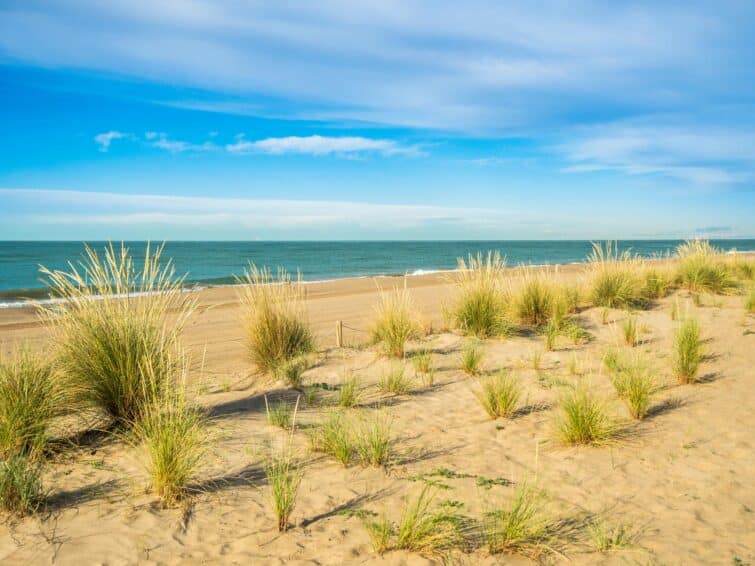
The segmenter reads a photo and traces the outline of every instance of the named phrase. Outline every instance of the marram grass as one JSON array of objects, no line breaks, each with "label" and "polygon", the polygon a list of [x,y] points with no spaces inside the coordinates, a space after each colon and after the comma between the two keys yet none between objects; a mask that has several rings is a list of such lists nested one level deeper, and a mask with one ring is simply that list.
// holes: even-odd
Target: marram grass
[{"label": "marram grass", "polygon": [[16,455],[25,456],[35,459],[40,456],[46,445],[54,419],[73,410],[75,402],[74,391],[54,369],[51,363],[43,357],[32,354],[30,350],[23,348],[7,359],[0,359],[0,458],[9,458]]},{"label": "marram grass", "polygon": [[265,473],[270,492],[278,532],[286,531],[290,525],[290,518],[295,508],[299,489],[303,475],[303,467],[293,457],[289,451],[271,458],[265,466]]},{"label": "marram grass", "polygon": [[481,346],[475,343],[469,343],[463,350],[460,359],[461,368],[468,376],[478,376],[482,371],[482,365],[484,358],[484,351]]},{"label": "marram grass", "polygon": [[549,521],[544,509],[544,498],[541,492],[526,482],[522,482],[516,491],[511,501],[506,505],[487,512],[484,517],[483,532],[485,541],[491,554],[505,553],[522,554],[536,558],[548,550],[548,543],[547,528]]},{"label": "marram grass", "polygon": [[385,354],[397,358],[403,358],[407,341],[417,336],[419,327],[411,296],[407,288],[397,288],[389,292],[380,291],[380,298],[375,310],[375,315],[370,332],[372,341],[381,345]]},{"label": "marram grass", "polygon": [[259,370],[266,372],[275,372],[280,366],[314,350],[314,338],[306,317],[304,305],[304,287],[300,280],[292,280],[291,276],[283,269],[279,269],[275,280],[267,267],[260,268],[251,263],[240,281],[240,298],[244,314],[244,325],[246,333],[246,343],[252,360]]},{"label": "marram grass", "polygon": [[28,515],[34,512],[44,503],[45,495],[42,488],[40,463],[30,461],[26,456],[14,455],[0,461],[0,508],[9,514],[20,516]]},{"label": "marram grass", "polygon": [[689,240],[677,247],[677,255],[679,259],[678,276],[683,286],[693,293],[699,293],[703,292],[719,294],[733,294],[739,289],[739,285],[731,270],[725,261],[721,250],[712,246],[708,240]]},{"label": "marram grass", "polygon": [[475,393],[481,405],[487,414],[493,419],[501,417],[506,418],[512,418],[516,412],[522,391],[519,381],[514,377],[502,370],[497,375],[481,380],[480,386],[480,390]]},{"label": "marram grass", "polygon": [[523,281],[521,285],[513,295],[513,308],[518,320],[523,324],[538,327],[545,325],[554,315],[554,309],[558,300],[555,288],[546,275],[534,273],[530,270],[524,270]]},{"label": "marram grass", "polygon": [[672,367],[674,375],[681,383],[691,383],[696,380],[703,354],[703,349],[700,335],[701,333],[699,322],[693,318],[686,318],[675,332],[673,346]]},{"label": "marram grass", "polygon": [[623,359],[616,367],[611,379],[619,397],[624,401],[631,416],[639,421],[647,416],[653,396],[657,390],[657,386],[649,367],[642,357],[637,355],[627,359]]},{"label": "marram grass", "polygon": [[39,314],[48,322],[56,357],[56,365],[70,382],[70,387],[80,394],[81,398],[96,407],[121,424],[137,421],[144,407],[153,402],[153,395],[162,393],[147,383],[148,375],[159,377],[159,383],[168,383],[161,377],[172,373],[170,350],[174,349],[186,320],[193,310],[195,300],[191,293],[182,292],[183,278],[177,278],[171,262],[161,263],[162,245],[153,251],[148,244],[143,265],[137,266],[123,243],[119,249],[109,244],[101,258],[93,248],[87,246],[84,259],[76,265],[69,263],[69,271],[41,269],[51,292],[64,300],[61,304],[38,305]]},{"label": "marram grass", "polygon": [[454,276],[457,293],[449,314],[453,325],[467,334],[483,339],[493,336],[504,335],[510,331],[510,324],[507,318],[507,296],[504,285],[505,260],[497,253],[489,252],[485,257],[481,254],[469,255],[467,259],[459,258],[457,271]]},{"label": "marram grass", "polygon": [[615,244],[608,242],[604,244],[593,243],[593,250],[588,259],[591,272],[591,279],[589,295],[592,305],[610,308],[622,308],[639,305],[643,302],[642,291],[642,283],[639,276],[642,266],[642,261],[631,255],[628,251],[620,252]]},{"label": "marram grass", "polygon": [[592,444],[604,443],[613,439],[620,429],[608,413],[606,403],[592,396],[584,386],[580,385],[572,390],[567,391],[560,400],[559,411],[555,423],[555,434],[558,440],[567,445]]}]

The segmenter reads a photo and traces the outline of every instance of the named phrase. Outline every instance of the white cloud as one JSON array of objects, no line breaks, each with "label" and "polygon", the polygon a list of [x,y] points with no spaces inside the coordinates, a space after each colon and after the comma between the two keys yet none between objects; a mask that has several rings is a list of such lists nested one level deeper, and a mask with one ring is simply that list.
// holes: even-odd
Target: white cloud
[{"label": "white cloud", "polygon": [[396,155],[407,155],[412,156],[425,155],[417,146],[403,146],[391,140],[383,139],[376,139],[354,136],[333,137],[316,135],[309,136],[294,136],[264,139],[250,142],[241,136],[235,143],[226,145],[227,152],[236,153],[249,153],[256,152],[276,155],[289,154],[305,154],[317,156],[333,154],[342,155],[373,152],[387,156]]},{"label": "white cloud", "polygon": [[165,150],[171,153],[180,153],[189,151],[194,152],[201,152],[217,150],[219,147],[209,141],[198,144],[185,141],[170,139],[165,133],[159,132],[145,132],[145,139],[150,146]]},{"label": "white cloud", "polygon": [[113,130],[103,133],[97,134],[94,138],[95,143],[99,145],[99,151],[103,152],[107,152],[113,140],[129,137],[129,135],[115,130]]}]

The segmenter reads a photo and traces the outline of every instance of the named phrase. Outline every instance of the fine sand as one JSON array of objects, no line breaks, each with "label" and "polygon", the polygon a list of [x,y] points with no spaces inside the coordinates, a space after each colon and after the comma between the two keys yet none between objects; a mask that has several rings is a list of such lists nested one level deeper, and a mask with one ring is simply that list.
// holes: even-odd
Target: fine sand
[{"label": "fine sand", "polygon": [[[466,339],[443,328],[442,306],[454,293],[442,273],[405,279],[432,335],[412,342],[409,349],[432,348],[437,369],[434,387],[394,398],[379,394],[374,385],[392,363],[363,345],[377,295],[376,283],[387,288],[404,280],[395,278],[358,279],[308,285],[307,311],[318,336],[318,361],[305,374],[305,382],[338,384],[349,369],[354,371],[367,389],[362,403],[367,406],[382,398],[397,438],[398,459],[387,471],[356,466],[345,468],[329,458],[310,453],[302,430],[294,435],[295,446],[307,465],[290,531],[277,533],[261,463],[289,434],[266,424],[264,397],[296,399],[297,393],[254,373],[245,351],[236,290],[230,287],[201,290],[198,310],[186,327],[184,339],[198,368],[191,377],[200,404],[211,413],[212,445],[207,462],[197,478],[197,494],[178,508],[162,509],[145,490],[144,458],[139,449],[111,438],[84,439],[80,445],[52,458],[43,477],[51,499],[42,514],[0,525],[0,564],[171,564],[218,563],[241,564],[427,564],[433,560],[401,551],[375,555],[361,519],[348,510],[363,509],[398,518],[404,497],[417,495],[422,483],[410,478],[444,468],[470,477],[440,479],[449,489],[439,490],[436,501],[459,501],[462,514],[478,518],[495,503],[509,500],[518,482],[526,480],[546,491],[550,513],[563,521],[562,546],[546,560],[570,559],[573,563],[664,564],[755,564],[755,317],[745,315],[742,296],[705,297],[699,307],[681,290],[636,315],[643,330],[641,345],[664,388],[657,394],[647,420],[631,424],[600,363],[607,346],[620,343],[620,324],[626,313],[613,309],[603,325],[601,308],[582,310],[578,319],[596,338],[582,346],[560,337],[556,351],[543,353],[540,373],[531,367],[532,353],[544,351],[544,337],[534,333],[484,342],[486,370],[508,369],[524,383],[527,410],[512,420],[490,420],[475,399],[475,380],[460,372],[458,357]],[[562,384],[579,380],[610,400],[611,412],[629,424],[624,438],[609,446],[565,449],[552,441],[551,426]],[[669,314],[674,300],[700,320],[707,343],[701,383],[679,386],[670,375],[670,359],[673,322]],[[49,343],[31,308],[0,310],[0,350],[4,355],[22,340],[43,351]],[[598,515],[612,524],[632,525],[636,544],[619,552],[594,553],[585,525]],[[465,564],[528,564],[529,558],[506,555],[491,556],[482,548],[454,558]],[[317,421],[324,408],[304,407],[297,418],[302,427]],[[342,319],[346,348],[335,349],[335,326]],[[560,277],[581,278],[581,266],[562,267]],[[498,480],[489,488],[478,485],[479,478]],[[579,376],[566,369],[575,355]]]}]

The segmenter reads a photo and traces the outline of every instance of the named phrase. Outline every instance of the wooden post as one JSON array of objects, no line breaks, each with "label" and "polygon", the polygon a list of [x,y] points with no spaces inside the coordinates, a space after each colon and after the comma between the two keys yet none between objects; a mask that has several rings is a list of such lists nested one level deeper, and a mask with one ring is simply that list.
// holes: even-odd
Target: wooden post
[{"label": "wooden post", "polygon": [[343,347],[343,324],[342,320],[338,320],[336,326],[336,346],[339,348]]}]

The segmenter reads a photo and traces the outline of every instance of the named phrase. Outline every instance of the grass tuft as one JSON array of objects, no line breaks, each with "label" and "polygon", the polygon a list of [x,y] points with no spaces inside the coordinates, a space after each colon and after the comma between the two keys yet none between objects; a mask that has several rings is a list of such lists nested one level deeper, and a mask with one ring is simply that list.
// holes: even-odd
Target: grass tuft
[{"label": "grass tuft", "polygon": [[693,293],[698,293],[732,294],[738,290],[739,284],[730,269],[726,264],[721,250],[712,246],[708,240],[689,240],[677,247],[677,255],[679,259],[678,276],[683,286]]},{"label": "grass tuft", "polygon": [[[148,384],[149,376],[166,376],[174,373],[169,352],[175,347],[183,327],[195,304],[192,294],[182,292],[183,278],[177,278],[171,261],[161,264],[162,245],[153,251],[147,245],[143,267],[137,268],[125,244],[117,249],[110,243],[101,259],[93,248],[87,246],[84,258],[76,265],[69,263],[70,271],[40,269],[52,294],[63,299],[62,303],[38,305],[39,313],[49,325],[55,348],[57,366],[86,401],[99,408],[117,422],[123,424],[137,421],[143,408],[150,405],[161,392]],[[157,382],[170,386],[168,380],[160,378]]]},{"label": "grass tuft", "polygon": [[744,305],[745,311],[751,314],[755,314],[755,287],[752,287],[747,295],[745,299]]},{"label": "grass tuft", "polygon": [[304,287],[300,279],[293,281],[291,277],[284,269],[280,268],[275,280],[267,267],[260,269],[251,263],[240,280],[240,299],[244,312],[244,321],[247,344],[252,360],[260,371],[274,372],[283,364],[314,350],[314,338],[305,316],[304,301]]},{"label": "grass tuft", "polygon": [[615,437],[618,431],[618,427],[608,414],[606,404],[592,396],[583,385],[566,392],[560,400],[560,413],[557,417],[555,430],[557,438],[563,443],[568,445],[587,444],[599,444],[610,440]]},{"label": "grass tuft", "polygon": [[657,390],[657,385],[645,361],[638,355],[628,360],[624,359],[617,363],[612,378],[612,382],[620,399],[624,401],[633,419],[641,420],[648,414],[652,397]]},{"label": "grass tuft", "polygon": [[464,349],[461,355],[460,362],[461,368],[467,375],[474,376],[479,375],[482,370],[481,366],[484,358],[484,350],[478,345],[474,343],[469,343]]},{"label": "grass tuft", "polygon": [[507,299],[503,286],[503,279],[506,261],[496,252],[489,252],[485,257],[480,253],[475,256],[469,255],[466,261],[462,257],[458,261],[458,270],[455,274],[455,282],[458,290],[456,299],[450,313],[453,324],[467,334],[483,339],[491,336],[506,335],[510,330],[510,324],[506,317]]},{"label": "grass tuft", "polygon": [[393,455],[393,446],[394,442],[391,433],[391,422],[383,415],[376,413],[371,418],[362,420],[356,431],[355,440],[356,451],[363,466],[383,467],[388,466]]},{"label": "grass tuft", "polygon": [[293,457],[289,451],[284,454],[271,458],[265,466],[265,475],[270,489],[274,513],[278,532],[284,532],[289,528],[290,518],[295,508],[299,487],[304,474],[301,466]]},{"label": "grass tuft", "polygon": [[606,552],[628,548],[634,545],[636,536],[628,526],[622,524],[610,525],[604,520],[596,520],[587,526],[587,532],[596,551],[601,552]]},{"label": "grass tuft", "polygon": [[51,425],[54,419],[72,410],[75,399],[71,389],[55,371],[49,362],[32,354],[28,349],[22,349],[9,359],[0,361],[0,458],[9,458],[15,455],[28,456],[33,459],[40,456],[47,442]]},{"label": "grass tuft", "polygon": [[638,329],[636,318],[630,315],[628,315],[622,322],[621,330],[624,342],[627,346],[633,347],[637,345],[639,340]]},{"label": "grass tuft", "polygon": [[673,353],[673,359],[672,364],[674,376],[678,379],[680,383],[690,383],[695,381],[703,355],[703,350],[700,336],[701,331],[699,322],[693,318],[686,318],[674,334]]},{"label": "grass tuft", "polygon": [[375,309],[375,316],[370,333],[373,342],[381,344],[386,355],[398,358],[403,358],[407,341],[417,336],[419,327],[410,293],[406,287],[402,289],[396,287],[390,292],[380,292],[380,300]]},{"label": "grass tuft", "polygon": [[416,353],[412,358],[412,363],[415,371],[415,375],[421,379],[423,386],[428,387],[434,386],[435,368],[432,352],[429,350],[425,349]]},{"label": "grass tuft", "polygon": [[590,300],[594,305],[609,308],[624,308],[630,306],[639,306],[642,302],[642,288],[638,273],[641,263],[639,259],[632,257],[628,251],[620,253],[617,246],[609,241],[604,244],[593,243],[593,250],[588,259],[592,273],[590,292]]},{"label": "grass tuft", "polygon": [[543,274],[535,274],[529,270],[525,270],[522,284],[513,298],[513,308],[519,321],[523,324],[538,327],[545,325],[553,316],[557,300],[555,288]]},{"label": "grass tuft", "polygon": [[360,384],[359,377],[355,374],[352,373],[343,380],[338,391],[338,406],[345,408],[350,408],[358,405],[362,396],[362,390]]},{"label": "grass tuft", "polygon": [[293,423],[294,410],[294,406],[290,403],[283,399],[272,403],[268,403],[267,395],[265,396],[266,414],[268,424],[285,429],[290,429]]},{"label": "grass tuft", "polygon": [[21,455],[14,455],[6,459],[0,460],[0,508],[10,514],[22,516],[35,512],[44,501],[45,497],[42,489],[40,464],[33,462]]},{"label": "grass tuft", "polygon": [[522,389],[518,380],[512,376],[501,370],[496,376],[485,379],[481,381],[481,390],[476,393],[478,399],[483,408],[491,418],[495,419],[500,417],[509,418],[513,417],[517,408],[522,393]]},{"label": "grass tuft", "polygon": [[544,498],[541,493],[524,481],[517,489],[511,502],[506,506],[486,513],[484,520],[483,532],[490,554],[507,553],[521,553],[536,557],[543,553],[547,549],[546,536],[548,520],[543,511]]},{"label": "grass tuft", "polygon": [[376,520],[369,520],[365,522],[365,526],[371,541],[374,551],[381,555],[388,551],[391,547],[391,542],[392,538],[395,534],[395,526],[384,514]]},{"label": "grass tuft", "polygon": [[425,485],[416,500],[407,500],[396,531],[395,548],[407,550],[425,555],[438,555],[443,554],[454,548],[462,545],[464,541],[463,530],[463,519],[460,515],[444,510],[432,510],[431,506],[435,496],[430,486]]},{"label": "grass tuft", "polygon": [[406,374],[404,364],[393,364],[387,373],[382,375],[378,383],[378,389],[384,393],[390,393],[396,395],[403,395],[408,394],[411,390],[412,386],[410,378]]},{"label": "grass tuft", "polygon": [[353,423],[340,412],[333,410],[309,435],[310,443],[312,450],[332,456],[344,466],[348,466],[353,459],[355,451],[354,431]]},{"label": "grass tuft", "polygon": [[301,389],[303,385],[303,374],[308,366],[308,361],[304,356],[300,356],[285,361],[275,366],[273,373],[276,378],[285,382],[290,387],[297,389]]}]

